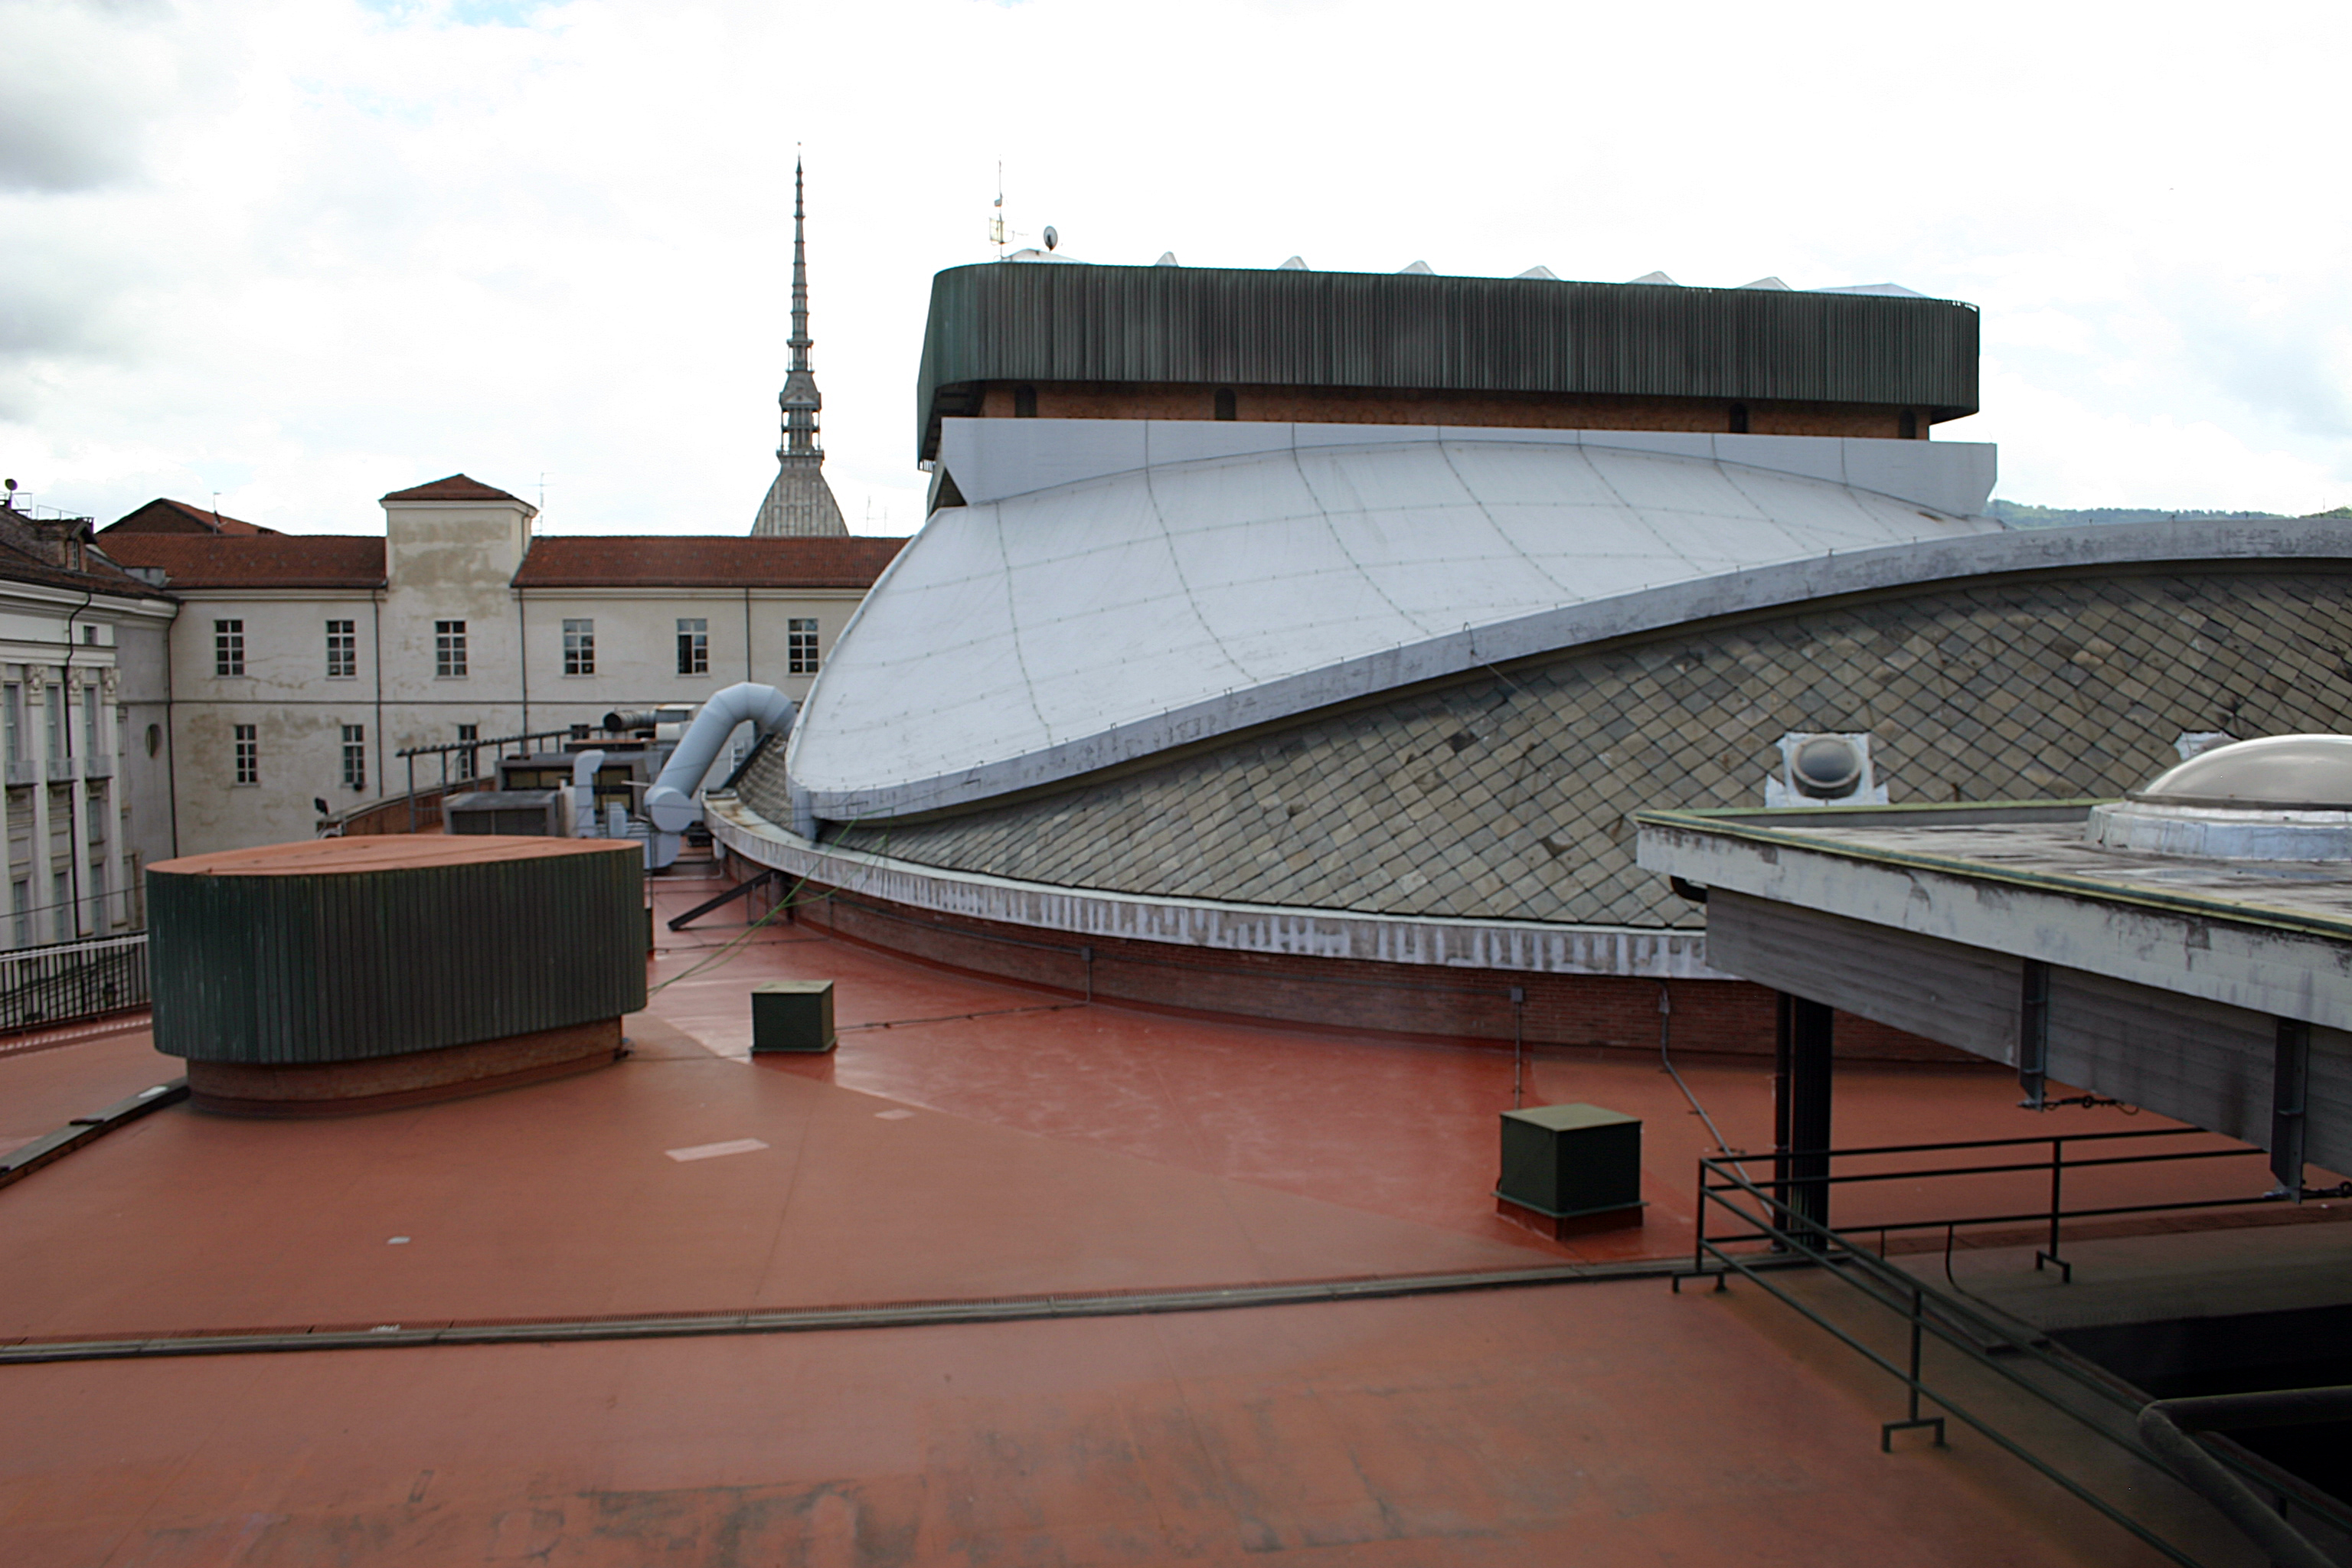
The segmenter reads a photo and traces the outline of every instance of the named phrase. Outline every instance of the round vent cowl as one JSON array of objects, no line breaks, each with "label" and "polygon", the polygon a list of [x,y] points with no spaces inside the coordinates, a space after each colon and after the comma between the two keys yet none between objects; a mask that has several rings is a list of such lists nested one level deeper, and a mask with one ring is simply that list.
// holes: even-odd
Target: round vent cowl
[{"label": "round vent cowl", "polygon": [[1808,740],[1796,746],[1790,758],[1791,781],[1801,794],[1818,799],[1835,799],[1851,794],[1861,784],[1865,762],[1860,747],[1845,736],[1822,735]]}]

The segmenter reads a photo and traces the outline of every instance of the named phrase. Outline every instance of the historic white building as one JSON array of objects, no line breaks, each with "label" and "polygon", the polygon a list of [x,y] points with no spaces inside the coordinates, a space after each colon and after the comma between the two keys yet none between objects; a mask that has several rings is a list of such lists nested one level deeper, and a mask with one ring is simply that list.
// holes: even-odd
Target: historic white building
[{"label": "historic white building", "polygon": [[5,756],[7,863],[5,907],[0,905],[0,946],[13,948],[108,935],[142,922],[137,889],[141,866],[170,853],[170,800],[164,726],[164,647],[175,606],[167,596],[89,548],[88,519],[35,519],[9,505],[0,505],[0,754]]},{"label": "historic white building", "polygon": [[[169,626],[167,743],[176,826],[173,852],[184,854],[308,837],[324,803],[334,815],[408,790],[403,750],[598,723],[611,710],[695,703],[730,682],[752,678],[803,695],[866,589],[904,542],[897,539],[698,536],[535,537],[536,509],[509,493],[457,475],[383,497],[383,536],[279,534],[167,502],[144,507],[100,534],[105,553],[158,581],[179,612]],[[418,785],[439,782],[438,759],[416,773]]]}]

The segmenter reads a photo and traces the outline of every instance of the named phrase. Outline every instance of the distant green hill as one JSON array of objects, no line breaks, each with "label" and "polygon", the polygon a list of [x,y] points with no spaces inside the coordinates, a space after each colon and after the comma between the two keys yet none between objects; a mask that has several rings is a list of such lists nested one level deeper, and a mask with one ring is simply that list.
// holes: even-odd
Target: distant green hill
[{"label": "distant green hill", "polygon": [[[2252,510],[2221,510],[2128,508],[2059,509],[1997,500],[1989,502],[1988,514],[2018,528],[2048,528],[2166,521],[2242,521],[2279,519],[2288,515]],[[2306,516],[2352,520],[2352,506],[2342,506]]]}]

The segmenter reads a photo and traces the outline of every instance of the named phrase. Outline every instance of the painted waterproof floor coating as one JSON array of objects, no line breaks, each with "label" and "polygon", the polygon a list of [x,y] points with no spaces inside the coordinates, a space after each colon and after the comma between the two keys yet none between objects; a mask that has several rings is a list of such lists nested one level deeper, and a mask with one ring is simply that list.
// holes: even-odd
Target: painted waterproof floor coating
[{"label": "painted waterproof floor coating", "polygon": [[[1852,1394],[1825,1345],[1791,1352],[1723,1303],[1640,1283],[1181,1316],[636,1344],[425,1350],[0,1369],[22,1440],[0,1446],[0,1561],[21,1563],[1216,1562],[1281,1548],[1348,1563],[1639,1561],[2133,1562],[2118,1540],[1984,1469],[1990,1454],[1876,1456],[1884,1389]],[[656,993],[630,1062],[573,1080],[331,1125],[254,1123],[162,1111],[0,1194],[0,1330],[10,1337],[916,1300],[1544,1264],[1570,1256],[1492,1215],[1494,1118],[1509,1099],[1509,1054],[1401,1047],[1078,1007],[772,926],[736,957]],[[1615,1102],[1651,1121],[1650,1226],[1580,1244],[1591,1257],[1686,1246],[1687,1170],[1706,1135],[1653,1063],[1541,1058],[1530,1097]],[[1995,1074],[1846,1073],[1840,1130],[1951,1135],[2004,1130],[2010,1089]],[[843,1045],[831,1058],[748,1063],[748,991],[762,978],[835,978]],[[35,1068],[37,1114],[136,1091],[151,1063],[116,1037],[0,1061],[0,1098]],[[1735,1140],[1769,1125],[1759,1068],[1685,1063],[1686,1076]],[[738,926],[666,936],[656,983],[712,958]],[[716,889],[666,881],[664,915]],[[678,1151],[768,1144],[684,1162]]]},{"label": "painted waterproof floor coating", "polygon": [[7,1369],[15,1424],[45,1437],[0,1450],[0,1554],[24,1564],[543,1563],[566,1567],[1201,1563],[1431,1563],[2135,1564],[2149,1560],[2006,1485],[1984,1449],[1878,1455],[1871,1408],[1830,1389],[1742,1320],[1743,1305],[1651,1284],[1197,1316],[623,1345],[352,1352],[240,1361]]}]

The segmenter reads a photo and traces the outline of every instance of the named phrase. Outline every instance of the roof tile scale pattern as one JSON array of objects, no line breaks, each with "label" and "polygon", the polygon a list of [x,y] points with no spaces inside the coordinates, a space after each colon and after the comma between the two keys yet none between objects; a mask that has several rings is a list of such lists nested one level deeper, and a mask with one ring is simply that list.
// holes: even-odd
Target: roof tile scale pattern
[{"label": "roof tile scale pattern", "polygon": [[535,510],[519,498],[459,473],[438,480],[387,494],[381,499],[385,502],[504,502],[525,506],[527,510]]},{"label": "roof tile scale pattern", "polygon": [[[2337,729],[2347,710],[2342,652],[2352,644],[2352,575],[2301,570],[2270,575],[2224,572],[2055,578],[1950,588],[1743,621],[1562,656],[1436,691],[1406,695],[1025,802],[922,823],[841,829],[843,842],[916,862],[1043,883],[1157,895],[1406,915],[1700,929],[1705,915],[1633,862],[1633,813],[1651,808],[1758,805],[1782,733],[1796,730],[1870,731],[1874,763],[1900,802],[2119,795],[2163,771],[2180,732],[2221,729],[2239,735]],[[745,776],[742,797],[771,821],[790,822],[782,766],[772,750]]]},{"label": "roof tile scale pattern", "polygon": [[380,536],[265,534],[257,536],[133,533],[107,535],[102,547],[108,555],[126,567],[163,568],[172,589],[231,588],[373,588],[385,582],[385,539]]},{"label": "roof tile scale pattern", "polygon": [[519,589],[613,586],[868,588],[905,544],[904,539],[872,537],[661,536],[542,536],[534,540],[514,583]]},{"label": "roof tile scale pattern", "polygon": [[127,533],[169,533],[246,536],[274,534],[279,531],[220,513],[216,510],[202,508],[166,498],[158,498],[122,516],[99,533],[113,537]]},{"label": "roof tile scale pattern", "polygon": [[823,451],[819,437],[822,400],[810,365],[804,228],[802,168],[796,161],[792,305],[791,366],[780,400],[783,437],[776,455],[780,465],[751,530],[753,536],[839,536],[849,531],[823,472]]}]

